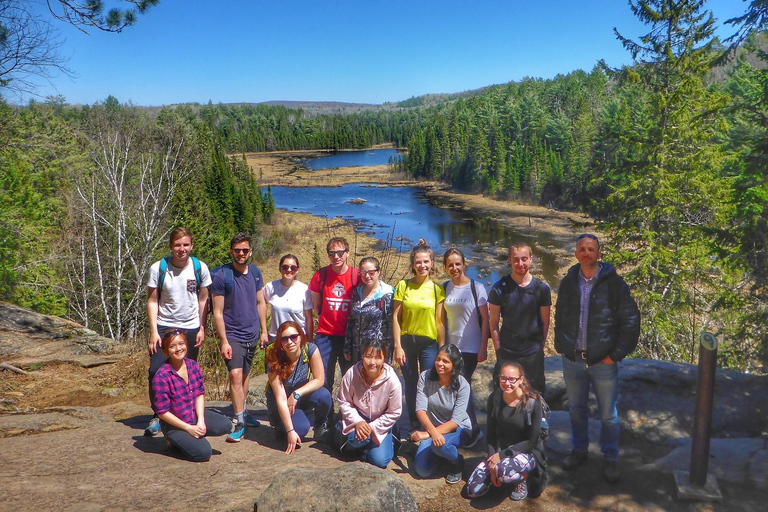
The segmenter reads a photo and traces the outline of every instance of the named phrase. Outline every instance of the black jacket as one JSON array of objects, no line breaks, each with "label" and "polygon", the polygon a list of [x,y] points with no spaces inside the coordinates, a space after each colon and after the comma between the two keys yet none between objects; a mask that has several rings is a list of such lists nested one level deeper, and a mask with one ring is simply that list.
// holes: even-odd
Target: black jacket
[{"label": "black jacket", "polygon": [[[588,320],[587,349],[587,363],[594,364],[609,356],[614,361],[618,362],[631,353],[636,347],[640,332],[640,316],[638,308],[625,281],[618,274],[614,266],[608,263],[602,262],[598,278],[591,291]],[[581,266],[577,264],[570,268],[560,285],[555,314],[555,347],[558,353],[563,354],[569,359],[574,360],[579,331],[580,303],[579,271]]]}]

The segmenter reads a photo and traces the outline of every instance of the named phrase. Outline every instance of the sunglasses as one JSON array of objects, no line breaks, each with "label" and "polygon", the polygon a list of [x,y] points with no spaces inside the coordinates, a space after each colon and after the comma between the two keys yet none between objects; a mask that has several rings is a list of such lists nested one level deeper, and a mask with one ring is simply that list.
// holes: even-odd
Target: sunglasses
[{"label": "sunglasses", "polygon": [[294,334],[282,336],[281,337],[280,339],[282,343],[287,343],[290,339],[290,341],[295,343],[299,338],[299,335],[300,334],[296,333]]},{"label": "sunglasses", "polygon": [[237,254],[246,254],[252,250],[249,248],[235,248],[231,250]]},{"label": "sunglasses", "polygon": [[182,329],[171,329],[173,330],[166,331],[163,336],[163,338],[170,338],[170,337],[182,334],[186,334],[186,331]]},{"label": "sunglasses", "polygon": [[348,251],[346,250],[338,250],[336,251],[327,251],[328,256],[331,257],[335,256],[337,257],[341,257]]},{"label": "sunglasses", "polygon": [[284,272],[295,272],[298,270],[298,266],[294,265],[289,265],[285,264],[281,266],[281,270]]},{"label": "sunglasses", "polygon": [[593,240],[597,242],[599,242],[598,238],[596,235],[589,233],[584,233],[577,236],[577,241],[581,240],[584,238],[588,238]]},{"label": "sunglasses", "polygon": [[515,377],[510,377],[500,376],[499,379],[501,383],[511,383],[513,384],[517,382],[522,378],[521,376]]},{"label": "sunglasses", "polygon": [[379,269],[375,269],[371,270],[361,270],[360,273],[364,276],[373,276],[377,271],[378,273]]}]

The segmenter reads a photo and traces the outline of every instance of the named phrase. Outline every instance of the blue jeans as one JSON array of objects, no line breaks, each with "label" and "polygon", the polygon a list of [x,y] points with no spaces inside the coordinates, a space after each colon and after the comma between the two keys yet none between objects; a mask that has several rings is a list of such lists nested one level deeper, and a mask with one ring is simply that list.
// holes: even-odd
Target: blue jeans
[{"label": "blue jeans", "polygon": [[354,429],[347,436],[346,447],[356,450],[362,451],[362,460],[378,467],[385,468],[394,457],[394,442],[391,428],[390,430],[382,441],[380,445],[376,445],[370,436],[366,441],[360,441],[356,439]]},{"label": "blue jeans", "polygon": [[597,399],[602,425],[600,443],[604,458],[609,461],[617,461],[619,453],[620,425],[617,408],[618,392],[618,368],[616,364],[600,363],[589,365],[583,360],[571,361],[563,355],[563,374],[566,386],[572,429],[573,450],[587,452],[589,443],[588,434],[588,407],[589,389],[590,383]]},{"label": "blue jeans", "polygon": [[232,423],[230,419],[207,408],[204,413],[204,418],[206,426],[206,432],[205,437],[199,438],[195,438],[187,432],[172,426],[161,420],[161,425],[165,438],[175,447],[181,451],[185,459],[195,462],[207,462],[211,457],[212,453],[212,449],[209,442],[204,438],[210,436],[218,436],[229,434],[232,429]]},{"label": "blue jeans", "polygon": [[[329,413],[332,407],[332,400],[330,392],[322,387],[305,396],[302,396],[297,403],[291,418],[295,432],[302,438],[305,437],[309,430],[311,425],[307,412],[314,411],[315,426],[318,426],[326,422]],[[285,432],[285,428],[280,417],[277,406],[277,402],[271,390],[266,393],[267,408],[269,413],[271,425],[279,431]]]},{"label": "blue jeans", "polygon": [[317,333],[314,337],[314,342],[320,351],[325,371],[325,382],[324,386],[329,392],[333,393],[333,388],[335,377],[335,370],[336,362],[338,361],[342,377],[353,364],[346,360],[343,355],[343,351],[345,336],[333,336]]},{"label": "blue jeans", "polygon": [[435,362],[438,350],[438,346],[436,340],[426,337],[409,335],[401,335],[401,345],[405,353],[406,359],[405,365],[401,366],[405,387],[405,396],[408,412],[408,416],[412,429],[416,429],[420,428],[420,424],[416,416],[416,399],[418,382],[420,373],[426,370],[434,367]]},{"label": "blue jeans", "polygon": [[421,441],[418,447],[414,460],[414,471],[420,477],[424,478],[429,477],[436,473],[441,459],[447,459],[450,464],[457,463],[461,457],[459,453],[458,448],[466,445],[470,438],[470,431],[464,429],[460,427],[455,431],[444,435],[445,443],[442,447],[435,447],[431,438]]}]

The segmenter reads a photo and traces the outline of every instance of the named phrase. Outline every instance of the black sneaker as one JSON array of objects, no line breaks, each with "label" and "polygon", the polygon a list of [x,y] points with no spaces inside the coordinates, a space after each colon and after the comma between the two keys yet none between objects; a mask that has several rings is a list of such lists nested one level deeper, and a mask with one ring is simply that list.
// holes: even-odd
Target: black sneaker
[{"label": "black sneaker", "polygon": [[314,426],[314,440],[319,441],[324,441],[329,433],[329,429],[325,423]]},{"label": "black sneaker", "polygon": [[570,471],[576,468],[585,463],[588,457],[588,452],[584,451],[572,450],[570,454],[566,457],[563,463],[562,468],[567,471]]}]

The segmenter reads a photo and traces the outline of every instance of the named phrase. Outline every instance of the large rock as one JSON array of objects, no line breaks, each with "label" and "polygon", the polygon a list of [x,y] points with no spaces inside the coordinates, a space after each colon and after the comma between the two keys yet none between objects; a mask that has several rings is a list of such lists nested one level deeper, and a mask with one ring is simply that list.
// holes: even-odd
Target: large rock
[{"label": "large rock", "polygon": [[[619,380],[620,395],[618,407],[625,434],[633,436],[642,441],[660,443],[691,435],[693,422],[697,383],[697,367],[689,364],[640,359],[626,359],[620,363]],[[711,436],[723,438],[737,438],[758,437],[768,432],[768,376],[749,375],[727,370],[717,370]],[[545,358],[547,388],[544,396],[553,410],[567,410],[568,405],[562,373],[562,359],[558,356]],[[486,401],[490,392],[492,365],[479,365],[472,379],[475,403],[479,410],[485,410]],[[589,404],[592,417],[597,418],[597,403],[592,395]]]},{"label": "large rock", "polygon": [[335,469],[315,468],[292,468],[277,474],[269,487],[263,492],[254,505],[254,512],[330,512],[334,511],[353,512],[402,512],[418,510],[414,496],[404,482],[392,473],[361,462],[354,462]]}]

